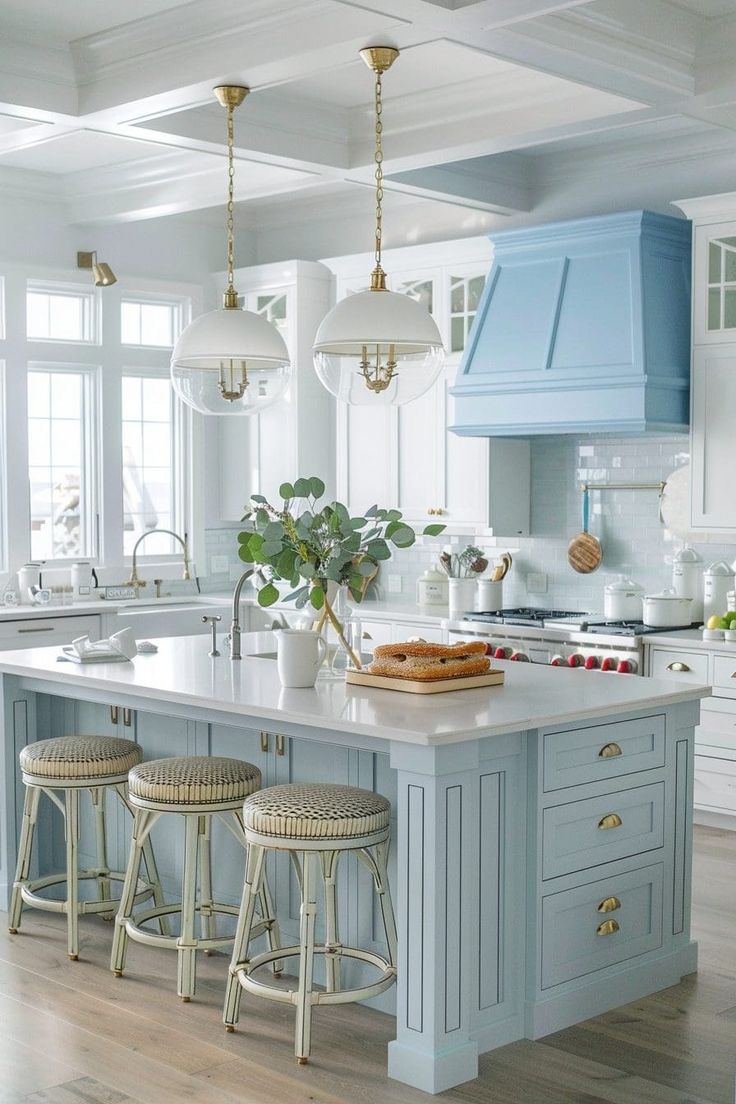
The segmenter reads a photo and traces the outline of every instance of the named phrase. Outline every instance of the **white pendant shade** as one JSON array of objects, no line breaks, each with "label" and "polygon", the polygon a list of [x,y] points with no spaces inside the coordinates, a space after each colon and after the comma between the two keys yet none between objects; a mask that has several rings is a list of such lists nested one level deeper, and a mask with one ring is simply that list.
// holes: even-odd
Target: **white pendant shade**
[{"label": "white pendant shade", "polygon": [[233,308],[222,308],[199,316],[182,332],[174,348],[171,363],[172,386],[185,403],[201,413],[223,415],[239,415],[257,413],[279,399],[288,385],[290,375],[289,354],[281,334],[267,319],[256,313]]},{"label": "white pendant shade", "polygon": [[[434,383],[440,371],[444,353],[440,333],[433,319],[423,306],[407,295],[388,291],[367,290],[349,296],[339,302],[322,321],[315,338],[314,349],[315,368],[323,385],[341,401],[351,404],[374,405],[383,404],[400,405],[419,397]],[[378,391],[368,388],[361,366],[366,357],[375,365],[377,357],[382,364],[395,360],[396,370],[386,389]]]}]

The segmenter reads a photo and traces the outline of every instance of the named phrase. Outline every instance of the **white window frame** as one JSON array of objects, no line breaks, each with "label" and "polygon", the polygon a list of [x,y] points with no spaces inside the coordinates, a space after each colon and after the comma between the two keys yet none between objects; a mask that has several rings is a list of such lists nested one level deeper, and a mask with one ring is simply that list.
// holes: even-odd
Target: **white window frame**
[{"label": "white window frame", "polygon": [[[179,295],[148,292],[149,293],[127,291],[121,294],[120,298],[121,316],[121,330],[122,328],[122,306],[125,302],[129,303],[173,306],[175,308],[174,327],[179,333],[188,324],[191,314],[187,300],[190,297],[183,297]],[[170,349],[170,346],[152,345],[144,343],[133,343],[123,342],[121,334],[120,343],[124,350],[135,349],[144,349],[159,352]]]},{"label": "white window frame", "polygon": [[[0,524],[5,527],[5,563],[0,563],[0,589],[31,556],[27,406],[28,366],[42,370],[61,363],[77,369],[96,370],[97,425],[95,431],[97,483],[96,564],[114,572],[115,581],[123,582],[129,576],[131,556],[123,556],[122,433],[122,368],[169,373],[170,348],[124,345],[120,344],[121,299],[160,302],[179,301],[182,327],[203,310],[204,285],[134,278],[119,274],[116,285],[94,291],[97,314],[96,343],[26,338],[26,291],[58,286],[88,292],[90,285],[80,285],[78,270],[52,269],[21,264],[0,264],[0,280],[4,281],[5,333],[0,338],[0,362],[5,364],[4,410],[13,412],[12,420],[7,419],[8,434],[3,434],[5,455],[1,457],[6,492],[4,502],[0,497]],[[177,462],[180,470],[177,512],[188,538],[191,557],[200,575],[205,573],[204,495],[201,474],[204,469],[204,430],[202,417],[182,406],[176,417]],[[180,552],[169,555],[140,555],[139,563],[181,562]],[[69,558],[46,561],[47,569],[69,568]]]},{"label": "white window frame", "polygon": [[100,344],[102,326],[100,290],[78,282],[73,283],[55,280],[45,280],[28,277],[26,289],[27,293],[32,293],[73,297],[82,297],[90,302],[89,317],[86,321],[89,336],[69,339],[52,337],[45,338],[28,336],[26,322],[26,337],[29,342],[42,342],[48,345],[70,346],[77,345],[91,346]]},{"label": "white window frame", "polygon": [[[83,489],[87,498],[85,546],[78,556],[97,561],[99,550],[99,521],[100,513],[99,490],[100,473],[102,461],[100,439],[99,365],[81,365],[74,363],[43,361],[32,361],[27,364],[27,381],[29,385],[34,373],[67,373],[81,376],[83,381],[82,444],[82,455],[81,469],[84,474],[85,482]],[[75,557],[58,557],[43,560],[50,567],[60,567],[71,562]],[[32,539],[29,526],[29,552]]]}]

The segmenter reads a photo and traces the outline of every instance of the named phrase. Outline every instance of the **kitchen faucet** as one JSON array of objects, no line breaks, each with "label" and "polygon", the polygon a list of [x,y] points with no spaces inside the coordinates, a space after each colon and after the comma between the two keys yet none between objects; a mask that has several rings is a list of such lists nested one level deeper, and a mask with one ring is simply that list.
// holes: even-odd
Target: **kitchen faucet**
[{"label": "kitchen faucet", "polygon": [[232,617],[230,633],[230,654],[231,660],[239,660],[242,658],[241,651],[241,628],[239,616],[239,610],[241,593],[244,583],[255,574],[254,568],[250,568],[241,575],[236,584],[233,596]]},{"label": "kitchen faucet", "polygon": [[147,585],[146,581],[139,578],[137,570],[137,550],[142,541],[152,534],[157,533],[170,535],[181,543],[183,554],[183,580],[187,581],[191,579],[187,538],[187,533],[182,537],[170,529],[154,528],[146,531],[136,541],[133,548],[131,574],[127,585],[135,587],[137,596],[139,589]]}]

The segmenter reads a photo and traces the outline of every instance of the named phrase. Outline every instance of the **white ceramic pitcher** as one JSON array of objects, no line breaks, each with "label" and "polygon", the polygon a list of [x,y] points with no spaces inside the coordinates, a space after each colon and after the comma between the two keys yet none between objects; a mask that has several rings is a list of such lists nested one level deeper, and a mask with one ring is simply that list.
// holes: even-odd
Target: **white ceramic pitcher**
[{"label": "white ceramic pitcher", "polygon": [[307,688],[314,687],[319,669],[327,654],[327,647],[321,635],[315,631],[292,629],[285,629],[277,631],[277,664],[280,681],[285,688]]}]

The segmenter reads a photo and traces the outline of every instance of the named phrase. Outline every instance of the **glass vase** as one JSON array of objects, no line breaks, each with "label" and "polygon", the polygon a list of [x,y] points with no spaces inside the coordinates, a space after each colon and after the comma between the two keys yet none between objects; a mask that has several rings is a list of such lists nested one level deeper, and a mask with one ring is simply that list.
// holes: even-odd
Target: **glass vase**
[{"label": "glass vase", "polygon": [[326,597],[325,604],[326,617],[324,627],[325,640],[328,646],[328,656],[324,670],[327,677],[338,678],[344,677],[345,673],[349,667],[361,666],[360,646],[362,633],[359,619],[355,617],[354,611],[348,600],[347,588],[340,586],[332,600]]}]

